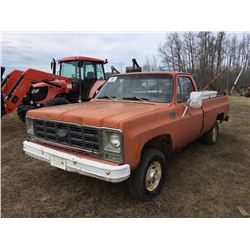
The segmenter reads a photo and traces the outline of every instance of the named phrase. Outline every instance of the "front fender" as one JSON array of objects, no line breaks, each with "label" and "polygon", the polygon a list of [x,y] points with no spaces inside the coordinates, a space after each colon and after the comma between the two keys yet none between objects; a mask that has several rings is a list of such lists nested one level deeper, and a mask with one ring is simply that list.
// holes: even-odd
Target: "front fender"
[{"label": "front fender", "polygon": [[171,141],[171,150],[174,150],[176,147],[174,139],[175,135],[178,131],[176,124],[177,120],[172,120],[166,116],[170,110],[161,110],[156,113],[154,112],[151,114],[140,118],[136,118],[132,121],[128,122],[124,125],[122,129],[123,133],[124,149],[124,158],[125,162],[131,166],[131,169],[135,169],[139,163],[141,158],[142,152],[145,145],[151,140],[157,137],[162,136],[167,136]]}]

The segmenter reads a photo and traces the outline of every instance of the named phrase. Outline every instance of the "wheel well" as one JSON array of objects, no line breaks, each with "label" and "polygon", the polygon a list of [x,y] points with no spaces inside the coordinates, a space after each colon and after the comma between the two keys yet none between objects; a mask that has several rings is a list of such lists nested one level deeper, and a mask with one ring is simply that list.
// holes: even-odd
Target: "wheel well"
[{"label": "wheel well", "polygon": [[170,136],[171,135],[160,135],[162,136],[158,136],[154,138],[153,138],[146,143],[145,144],[142,151],[146,149],[155,149],[160,151],[167,157],[172,153],[173,149],[172,144],[172,140]]},{"label": "wheel well", "polygon": [[221,124],[224,120],[224,113],[219,113],[217,116],[216,120],[220,122]]}]

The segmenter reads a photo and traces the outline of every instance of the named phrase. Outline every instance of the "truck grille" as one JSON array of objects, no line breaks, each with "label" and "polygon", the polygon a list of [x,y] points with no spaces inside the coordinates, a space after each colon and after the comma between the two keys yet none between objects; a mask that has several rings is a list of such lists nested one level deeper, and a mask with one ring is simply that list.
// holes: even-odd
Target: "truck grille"
[{"label": "truck grille", "polygon": [[98,154],[100,153],[99,142],[99,130],[96,128],[85,126],[76,125],[51,121],[48,121],[33,119],[35,137],[46,141],[58,144],[64,146],[78,149],[93,153]]}]

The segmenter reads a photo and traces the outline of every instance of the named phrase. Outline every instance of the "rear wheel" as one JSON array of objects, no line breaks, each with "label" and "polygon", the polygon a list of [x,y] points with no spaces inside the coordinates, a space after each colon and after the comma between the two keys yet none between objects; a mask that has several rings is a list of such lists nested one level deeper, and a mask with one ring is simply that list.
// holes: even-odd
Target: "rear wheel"
[{"label": "rear wheel", "polygon": [[208,132],[203,135],[202,139],[205,144],[209,145],[213,145],[217,142],[219,129],[218,123],[216,120],[216,122],[213,126]]},{"label": "rear wheel", "polygon": [[48,101],[45,105],[45,107],[54,106],[58,105],[69,104],[70,102],[66,99],[62,97],[56,97]]},{"label": "rear wheel", "polygon": [[165,179],[166,173],[166,160],[164,155],[160,151],[152,149],[146,149],[143,153],[141,162],[137,169],[133,171],[129,180],[128,181],[128,187],[131,194],[134,198],[142,200],[149,200],[157,196],[160,192]]}]

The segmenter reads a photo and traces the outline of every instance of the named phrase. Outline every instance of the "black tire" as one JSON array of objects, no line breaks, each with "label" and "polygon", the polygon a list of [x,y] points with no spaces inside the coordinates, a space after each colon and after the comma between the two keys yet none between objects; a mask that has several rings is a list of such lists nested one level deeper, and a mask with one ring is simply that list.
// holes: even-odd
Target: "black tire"
[{"label": "black tire", "polygon": [[[134,198],[142,200],[148,200],[152,199],[157,196],[160,192],[166,176],[167,166],[166,160],[165,157],[162,152],[159,151],[154,149],[145,149],[142,155],[141,161],[137,169],[132,172],[130,177],[128,181],[128,188],[130,193]],[[161,173],[161,177],[160,177],[158,185],[152,190],[147,190],[150,188],[146,186],[146,176],[151,172],[148,172],[148,171],[154,163],[155,162],[156,162],[160,163]]]},{"label": "black tire", "polygon": [[210,130],[202,136],[202,140],[205,144],[209,145],[213,145],[216,144],[218,138],[219,128],[217,120],[216,122]]},{"label": "black tire", "polygon": [[56,97],[48,101],[45,105],[45,107],[55,106],[58,105],[69,104],[70,102],[66,99],[62,97]]},{"label": "black tire", "polygon": [[24,110],[22,106],[23,105],[19,105],[17,108],[17,114],[19,118],[22,122],[25,122],[25,118],[26,116],[27,110]]}]

